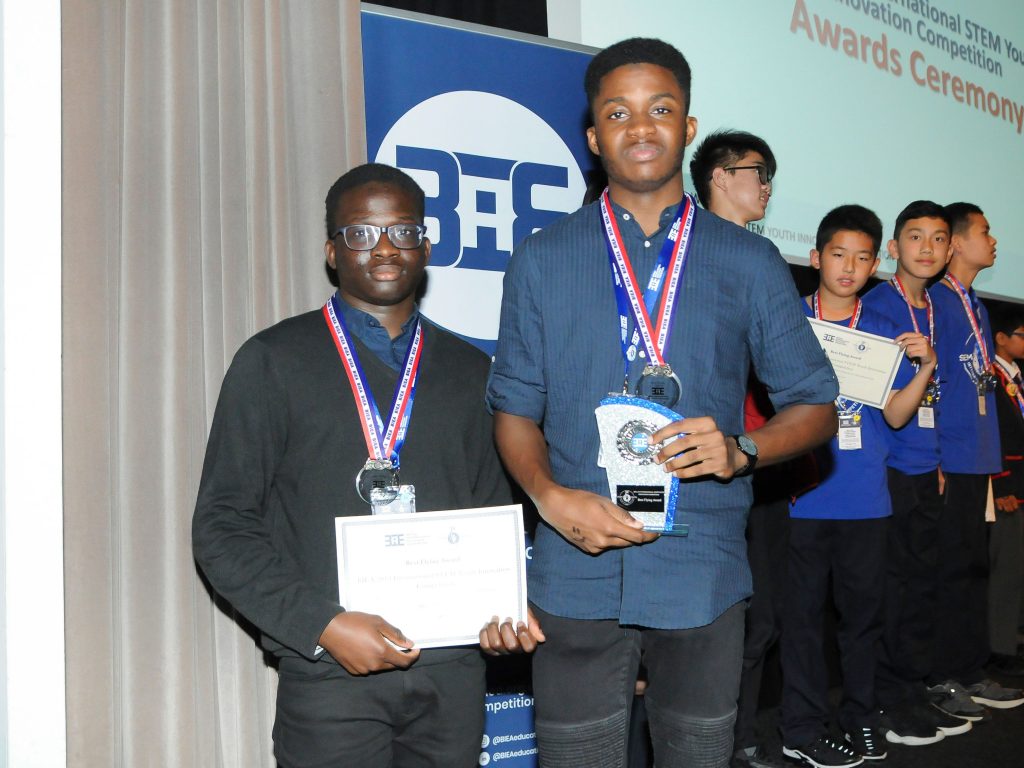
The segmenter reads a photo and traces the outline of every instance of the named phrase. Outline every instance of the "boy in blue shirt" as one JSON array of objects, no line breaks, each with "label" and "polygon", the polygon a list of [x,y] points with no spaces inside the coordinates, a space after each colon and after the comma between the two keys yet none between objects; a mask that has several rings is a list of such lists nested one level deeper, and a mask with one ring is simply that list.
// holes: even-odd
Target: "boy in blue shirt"
[{"label": "boy in blue shirt", "polygon": [[[935,353],[921,332],[898,333],[891,322],[864,306],[857,295],[877,268],[882,231],[878,216],[860,205],[843,205],[829,212],[820,223],[810,264],[820,272],[819,289],[802,303],[807,316],[894,339],[919,366],[915,374],[905,362],[883,411],[839,396],[835,403],[839,412],[839,434],[815,454],[821,482],[791,504],[787,602],[782,641],[783,691],[781,721],[784,756],[812,768],[840,768],[886,757],[885,747],[874,731],[877,717],[874,688],[876,645],[881,633],[887,527],[890,507],[885,468],[888,451],[885,422],[898,427],[914,417],[936,365]],[[847,743],[831,738],[828,732],[827,670],[825,665],[822,627],[830,572],[834,581],[833,596],[839,614],[838,639],[843,678],[843,693],[838,719]]]},{"label": "boy in blue shirt", "polygon": [[998,382],[993,367],[994,346],[986,309],[977,298],[971,285],[979,273],[995,264],[996,243],[982,210],[972,203],[954,203],[945,207],[951,226],[951,258],[945,277],[929,290],[936,314],[936,337],[941,395],[938,405],[937,420],[941,464],[945,479],[944,503],[940,520],[936,577],[936,630],[933,637],[929,692],[935,704],[954,716],[978,720],[987,716],[984,707],[1009,708],[1024,703],[1020,690],[1005,689],[984,677],[984,667],[990,655],[987,602],[989,556],[987,542],[986,511],[990,494],[990,475],[1003,471],[994,392]]},{"label": "boy in blue shirt", "polygon": [[[884,627],[876,677],[876,695],[884,711],[879,728],[890,742],[914,746],[934,743],[943,737],[970,731],[972,723],[945,713],[930,705],[923,686],[931,671],[931,642],[935,632],[934,578],[937,562],[938,523],[942,510],[938,436],[935,423],[935,407],[939,392],[934,375],[915,414],[905,426],[889,429],[888,486],[892,503],[886,569]],[[951,227],[943,205],[920,199],[909,204],[897,217],[892,240],[888,244],[889,256],[897,260],[896,274],[889,281],[879,284],[864,296],[864,305],[887,317],[902,332],[914,331],[925,334],[932,344],[935,333],[935,311],[926,289],[929,281],[944,270],[950,256]]]}]

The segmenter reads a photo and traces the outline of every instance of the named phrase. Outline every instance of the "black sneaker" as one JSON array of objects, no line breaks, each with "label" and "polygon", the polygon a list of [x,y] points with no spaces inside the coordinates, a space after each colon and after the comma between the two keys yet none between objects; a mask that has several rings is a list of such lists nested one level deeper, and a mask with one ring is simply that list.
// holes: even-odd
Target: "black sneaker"
[{"label": "black sneaker", "polygon": [[862,727],[862,728],[845,733],[845,739],[855,753],[859,755],[865,760],[883,760],[887,755],[884,740],[880,738],[871,727]]},{"label": "black sneaker", "polygon": [[791,761],[813,768],[849,768],[862,764],[863,758],[857,754],[848,746],[839,742],[828,736],[820,736],[814,742],[799,748],[783,746],[783,755]]},{"label": "black sneaker", "polygon": [[917,716],[913,711],[902,709],[895,710],[880,710],[878,718],[878,728],[888,742],[910,746],[921,746],[936,743],[944,738],[944,734],[938,727],[922,717]]},{"label": "black sneaker", "polygon": [[959,735],[969,732],[973,727],[973,722],[950,715],[939,709],[928,704],[914,704],[910,711],[911,715],[925,725],[935,728],[945,736],[952,736]]},{"label": "black sneaker", "polygon": [[788,764],[781,759],[771,756],[759,745],[756,746],[737,750],[734,753],[730,763],[730,768],[787,768]]},{"label": "black sneaker", "polygon": [[1024,659],[1015,654],[1011,655],[996,653],[992,653],[988,665],[988,669],[997,675],[1015,677],[1024,677]]}]

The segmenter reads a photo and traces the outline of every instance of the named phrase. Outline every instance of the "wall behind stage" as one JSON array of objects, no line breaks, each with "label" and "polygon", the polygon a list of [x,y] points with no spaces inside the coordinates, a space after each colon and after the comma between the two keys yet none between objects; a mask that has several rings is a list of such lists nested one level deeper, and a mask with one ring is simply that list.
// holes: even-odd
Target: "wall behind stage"
[{"label": "wall behind stage", "polygon": [[[996,266],[980,275],[975,285],[985,295],[1024,300],[1024,217],[1019,212],[1024,199],[1024,20],[1018,4],[997,0],[765,0],[719,0],[712,2],[582,0],[576,17],[572,0],[560,0],[557,16],[549,12],[549,34],[600,47],[634,35],[662,37],[682,49],[694,70],[691,112],[699,118],[699,138],[719,127],[741,128],[764,136],[778,156],[779,170],[767,218],[755,228],[772,239],[792,263],[805,263],[818,220],[832,206],[853,201],[870,206],[882,217],[887,237],[898,212],[910,201],[926,197],[944,203],[967,199],[983,207],[999,242]],[[879,272],[892,272],[894,263],[884,259]]]},{"label": "wall behind stage", "polygon": [[428,17],[367,8],[362,13],[362,25],[368,158],[407,170],[427,192],[426,221],[433,246],[422,310],[431,319],[491,353],[497,336],[502,277],[514,246],[533,231],[580,206],[594,160],[585,143],[586,101],[582,88],[583,74],[592,51],[474,25],[460,25]]}]

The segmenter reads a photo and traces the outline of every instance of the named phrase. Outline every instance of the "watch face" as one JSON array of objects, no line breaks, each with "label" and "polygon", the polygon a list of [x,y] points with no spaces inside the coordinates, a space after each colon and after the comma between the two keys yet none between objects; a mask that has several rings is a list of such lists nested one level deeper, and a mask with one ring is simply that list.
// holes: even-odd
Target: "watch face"
[{"label": "watch face", "polygon": [[745,435],[736,436],[738,445],[741,451],[749,456],[756,457],[758,454],[758,450],[756,445],[750,438]]}]

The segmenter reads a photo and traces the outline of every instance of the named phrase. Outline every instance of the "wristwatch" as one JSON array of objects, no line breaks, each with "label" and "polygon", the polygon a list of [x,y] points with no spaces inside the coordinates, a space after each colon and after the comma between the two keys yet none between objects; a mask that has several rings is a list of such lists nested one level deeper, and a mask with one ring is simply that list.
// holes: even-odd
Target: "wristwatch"
[{"label": "wristwatch", "polygon": [[758,450],[757,446],[751,438],[745,434],[732,436],[740,452],[746,456],[747,462],[745,465],[734,472],[733,477],[743,477],[752,473],[756,466],[758,459]]}]

